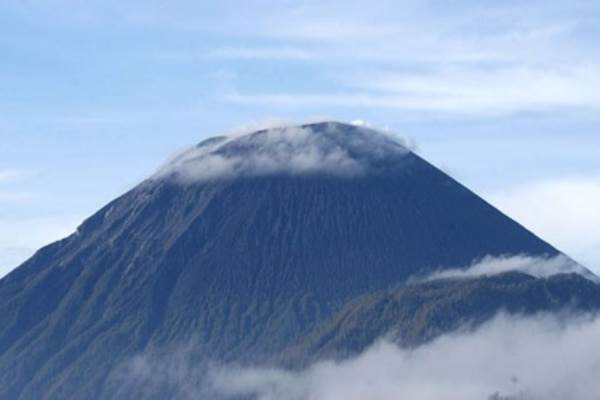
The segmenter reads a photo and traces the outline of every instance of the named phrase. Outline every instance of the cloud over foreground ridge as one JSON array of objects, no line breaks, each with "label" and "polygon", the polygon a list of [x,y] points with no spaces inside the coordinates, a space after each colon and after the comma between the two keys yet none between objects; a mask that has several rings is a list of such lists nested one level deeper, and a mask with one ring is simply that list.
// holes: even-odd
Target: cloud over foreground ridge
[{"label": "cloud over foreground ridge", "polygon": [[386,400],[399,399],[422,400],[586,400],[597,399],[600,392],[600,348],[596,345],[600,330],[600,320],[587,317],[579,317],[564,321],[548,314],[526,318],[501,315],[474,332],[460,332],[447,335],[415,349],[403,349],[383,339],[356,358],[340,362],[324,361],[298,372],[266,368],[242,368],[228,367],[212,370],[208,381],[216,392],[230,398],[242,395],[251,395],[260,400],[348,400],[371,399]]},{"label": "cloud over foreground ridge", "polygon": [[281,173],[298,174],[324,173],[339,176],[353,176],[363,174],[375,163],[410,152],[404,143],[392,136],[363,126],[356,126],[338,123],[324,122],[313,124],[276,127],[250,132],[237,132],[231,135],[210,138],[176,156],[158,171],[152,178],[173,177],[180,182],[184,183],[242,176],[254,176]]},{"label": "cloud over foreground ridge", "polygon": [[216,364],[197,362],[198,350],[188,346],[159,354],[143,354],[132,360],[113,382],[121,392],[134,388],[138,399],[151,398],[157,390],[168,387],[178,400],[253,398],[257,400],[398,400],[596,400],[600,391],[600,348],[596,345],[600,332],[600,319],[586,314],[564,318],[551,314],[540,314],[530,317],[500,315],[473,331],[469,329],[459,330],[415,348],[402,348],[383,338],[360,355],[343,361],[320,361],[302,370],[295,371],[264,366],[245,366]]},{"label": "cloud over foreground ridge", "polygon": [[448,269],[440,270],[423,278],[417,280],[422,281],[429,281],[439,279],[464,279],[496,275],[507,272],[516,271],[530,275],[537,278],[545,278],[554,275],[566,273],[573,273],[581,275],[587,279],[600,284],[600,278],[573,260],[562,254],[552,257],[537,257],[526,255],[503,256],[497,257],[487,256],[474,262],[465,268]]}]

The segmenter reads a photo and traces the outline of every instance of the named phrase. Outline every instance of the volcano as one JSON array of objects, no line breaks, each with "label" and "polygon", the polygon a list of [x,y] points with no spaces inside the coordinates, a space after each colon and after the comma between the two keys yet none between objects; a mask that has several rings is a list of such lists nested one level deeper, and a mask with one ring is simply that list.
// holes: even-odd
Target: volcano
[{"label": "volcano", "polygon": [[[457,327],[461,320],[484,321],[500,309],[529,313],[573,307],[592,311],[600,307],[600,289],[582,266],[542,277],[518,270],[456,278],[425,279],[433,274],[473,265],[483,259],[525,256],[538,260],[569,259],[558,251],[407,148],[402,142],[382,132],[346,124],[328,122],[269,129],[207,139],[167,162],[155,174],[84,221],[73,235],[47,246],[0,281],[0,399],[91,399],[142,398],[136,392],[114,388],[114,371],[138,354],[193,342],[200,359],[242,363],[269,362],[295,366],[324,356],[343,357],[361,349],[392,328],[398,331],[398,341],[411,346]],[[177,392],[167,388],[155,398],[178,398]]]}]

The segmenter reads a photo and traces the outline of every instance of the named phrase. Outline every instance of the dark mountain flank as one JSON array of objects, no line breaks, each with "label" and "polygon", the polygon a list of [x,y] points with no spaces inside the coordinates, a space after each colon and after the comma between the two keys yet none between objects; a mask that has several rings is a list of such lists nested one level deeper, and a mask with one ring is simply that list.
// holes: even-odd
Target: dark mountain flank
[{"label": "dark mountain flank", "polygon": [[245,362],[280,360],[291,366],[323,356],[338,356],[358,351],[383,334],[394,331],[401,343],[414,345],[470,321],[482,321],[500,310],[529,313],[573,307],[592,311],[600,305],[600,293],[597,285],[579,275],[564,274],[541,278],[519,273],[415,283],[411,278],[446,269],[466,266],[483,257],[523,254],[547,258],[561,254],[394,139],[369,129],[334,123],[322,123],[209,139],[170,161],[153,176],[108,205],[84,222],[74,235],[46,247],[0,281],[0,399],[115,399],[106,379],[122,363],[141,352],[195,342],[206,359]]}]

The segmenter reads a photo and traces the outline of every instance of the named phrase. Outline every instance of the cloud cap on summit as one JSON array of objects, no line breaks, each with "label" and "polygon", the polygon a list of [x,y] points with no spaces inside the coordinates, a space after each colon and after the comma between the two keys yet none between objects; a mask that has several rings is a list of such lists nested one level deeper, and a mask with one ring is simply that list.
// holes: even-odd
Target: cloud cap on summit
[{"label": "cloud cap on summit", "polygon": [[322,122],[310,124],[283,126],[259,130],[253,132],[214,137],[206,140],[176,156],[158,171],[152,178],[174,177],[180,182],[188,183],[214,179],[275,174],[287,174],[298,175],[320,173],[342,177],[389,171],[401,164],[403,156],[410,151],[401,140],[389,134],[365,127],[335,122]]}]

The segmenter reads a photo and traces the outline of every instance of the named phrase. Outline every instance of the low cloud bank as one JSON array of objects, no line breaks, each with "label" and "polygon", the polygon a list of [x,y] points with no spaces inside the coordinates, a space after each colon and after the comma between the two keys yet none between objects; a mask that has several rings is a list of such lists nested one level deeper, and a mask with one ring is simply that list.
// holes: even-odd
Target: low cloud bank
[{"label": "low cloud bank", "polygon": [[548,258],[523,255],[518,255],[514,256],[505,256],[497,257],[487,256],[465,268],[449,269],[438,271],[418,281],[429,281],[439,279],[463,279],[495,275],[511,271],[519,271],[538,278],[544,278],[563,273],[575,273],[583,276],[595,282],[600,282],[599,278],[573,260],[563,255]]},{"label": "low cloud bank", "polygon": [[600,335],[600,320],[587,315],[562,319],[555,315],[545,314],[530,318],[500,315],[475,331],[464,330],[443,336],[432,342],[413,349],[401,348],[387,340],[381,340],[357,357],[340,362],[322,361],[300,371],[270,368],[207,364],[196,361],[199,353],[189,346],[182,350],[165,352],[161,355],[145,355],[137,357],[120,373],[116,382],[120,392],[142,399],[156,398],[157,393],[168,393],[169,398],[185,400],[199,399],[316,400],[395,400],[399,399],[424,400],[596,400],[600,394],[600,347],[597,342]]},{"label": "low cloud bank", "polygon": [[341,362],[322,362],[300,372],[255,368],[224,368],[212,370],[207,380],[215,392],[227,398],[246,396],[263,400],[357,400],[361,399],[460,400],[512,399],[545,400],[596,400],[600,394],[600,348],[598,344],[600,321],[582,318],[568,321],[567,325],[554,317],[548,316],[526,319],[500,316],[475,332],[448,335],[413,350],[403,349],[389,342],[381,341],[356,358]]},{"label": "low cloud bank", "polygon": [[395,155],[405,154],[408,150],[402,141],[391,136],[368,128],[334,123],[319,124],[319,131],[314,130],[316,125],[270,127],[259,131],[237,130],[231,135],[209,139],[175,157],[158,171],[152,178],[175,177],[178,181],[183,183],[238,176],[252,176],[276,173],[307,174],[319,172],[341,176],[352,176],[364,173],[368,169],[371,162]]}]

